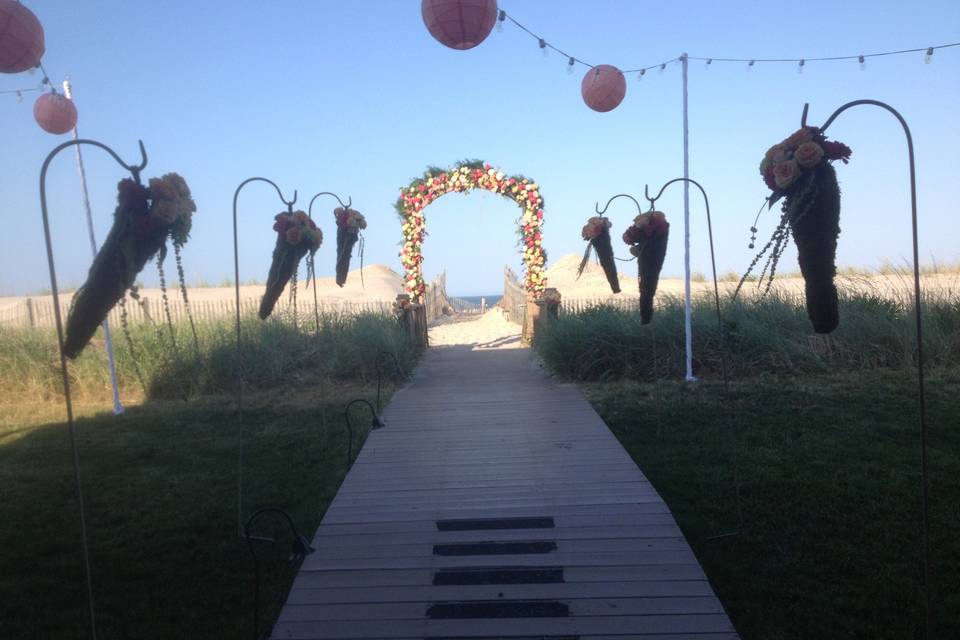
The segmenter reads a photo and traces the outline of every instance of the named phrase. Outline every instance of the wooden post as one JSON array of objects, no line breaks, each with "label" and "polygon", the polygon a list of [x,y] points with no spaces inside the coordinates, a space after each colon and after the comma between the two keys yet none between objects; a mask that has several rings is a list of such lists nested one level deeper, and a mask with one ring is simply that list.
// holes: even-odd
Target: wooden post
[{"label": "wooden post", "polygon": [[36,324],[34,305],[33,299],[28,297],[26,300],[27,310],[28,316],[28,320],[30,328],[35,328]]},{"label": "wooden post", "polygon": [[541,311],[541,304],[532,294],[528,294],[525,314],[523,319],[521,341],[527,345],[531,345],[533,342],[535,331]]}]

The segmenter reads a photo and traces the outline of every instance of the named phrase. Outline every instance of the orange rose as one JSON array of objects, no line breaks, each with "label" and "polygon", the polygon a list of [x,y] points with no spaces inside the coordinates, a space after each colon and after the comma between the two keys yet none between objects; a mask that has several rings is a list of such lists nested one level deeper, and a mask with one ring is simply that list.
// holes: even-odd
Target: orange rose
[{"label": "orange rose", "polygon": [[293,245],[297,245],[301,242],[302,238],[302,233],[299,227],[294,226],[287,229],[286,232],[286,239],[289,244]]},{"label": "orange rose", "polygon": [[800,145],[794,154],[794,159],[802,168],[809,168],[818,164],[824,155],[824,150],[820,145],[814,142],[807,142]]},{"label": "orange rose", "polygon": [[776,186],[781,189],[786,189],[800,176],[800,170],[799,166],[795,160],[788,160],[774,165],[773,172]]}]

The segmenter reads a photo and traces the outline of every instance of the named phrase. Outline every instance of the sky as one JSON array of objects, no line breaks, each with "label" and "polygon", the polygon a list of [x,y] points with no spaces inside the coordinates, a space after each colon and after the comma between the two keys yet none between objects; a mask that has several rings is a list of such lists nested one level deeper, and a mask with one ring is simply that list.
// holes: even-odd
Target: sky
[{"label": "sky", "polygon": [[[150,156],[145,178],[175,170],[187,179],[199,207],[184,258],[188,282],[218,284],[233,276],[231,205],[235,187],[250,175],[270,178],[305,207],[316,191],[335,191],[367,217],[365,264],[382,263],[399,271],[400,224],[392,206],[400,189],[430,165],[446,166],[465,158],[479,158],[506,172],[536,179],[545,201],[544,243],[551,260],[584,250],[580,230],[597,203],[624,191],[638,197],[682,173],[681,69],[677,63],[628,80],[626,99],[615,111],[601,114],[586,108],[579,93],[584,66],[567,76],[565,59],[553,52],[543,58],[535,40],[510,24],[470,51],[449,50],[428,35],[416,0],[320,1],[24,0],[45,26],[45,66],[55,84],[69,76],[73,84],[81,137],[99,139],[133,162],[141,138]],[[842,103],[866,97],[885,101],[900,110],[912,128],[917,158],[920,250],[924,263],[960,261],[960,183],[955,172],[960,141],[960,51],[960,47],[938,51],[929,65],[920,53],[869,59],[862,71],[856,61],[808,63],[800,74],[794,64],[689,63],[690,173],[710,195],[718,270],[742,272],[750,262],[749,227],[768,192],[756,169],[764,151],[797,129],[804,101],[810,103],[810,124],[819,124]],[[553,44],[592,64],[612,64],[624,69],[652,65],[687,52],[690,56],[749,58],[851,55],[960,42],[960,4],[952,0],[769,3],[738,1],[673,3],[605,0],[502,0],[499,7]],[[906,263],[910,256],[909,187],[905,139],[896,121],[879,108],[859,107],[840,116],[828,134],[853,148],[851,164],[837,168],[843,194],[838,264],[863,267]],[[48,152],[69,137],[46,134],[32,120],[33,93],[20,104],[12,94],[1,94],[0,113],[0,295],[20,295],[49,288],[37,186],[40,167]],[[444,196],[426,210],[429,235],[423,246],[426,279],[446,268],[452,295],[497,294],[505,265],[521,270],[515,230],[519,208],[506,198],[479,191]],[[92,259],[73,154],[64,151],[54,161],[47,180],[60,286],[80,285]],[[265,280],[275,236],[271,218],[283,208],[268,185],[246,186],[238,204],[241,280]],[[96,149],[86,148],[84,154],[98,240],[108,232],[122,169]],[[664,273],[682,274],[682,188],[676,184],[658,204],[674,225]],[[691,191],[691,269],[709,274],[709,254],[703,205]],[[333,275],[335,259],[333,201],[321,198],[313,211],[327,237],[316,258],[320,275]],[[637,212],[621,198],[608,210],[616,239]],[[36,86],[39,75],[0,75],[0,91]],[[761,216],[758,233],[764,241],[778,222],[776,209]],[[784,255],[785,269],[796,269],[793,250]],[[148,266],[140,280],[155,284],[156,276]]]}]

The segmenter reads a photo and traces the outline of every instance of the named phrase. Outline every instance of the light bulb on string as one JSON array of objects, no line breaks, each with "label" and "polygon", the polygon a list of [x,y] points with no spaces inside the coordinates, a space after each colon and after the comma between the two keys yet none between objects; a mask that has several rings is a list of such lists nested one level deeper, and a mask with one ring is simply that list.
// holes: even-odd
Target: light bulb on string
[{"label": "light bulb on string", "polygon": [[643,79],[646,72],[646,69],[640,69],[637,76],[637,80],[641,80]]},{"label": "light bulb on string", "polygon": [[662,63],[659,68],[659,73],[661,74],[665,71],[666,65],[666,63]]},{"label": "light bulb on string", "polygon": [[496,26],[496,31],[502,33],[504,28],[503,26],[506,19],[506,12],[500,9]]},{"label": "light bulb on string", "polygon": [[575,61],[574,57],[569,57],[568,62],[566,69],[567,76],[568,75],[572,75],[574,67]]},{"label": "light bulb on string", "polygon": [[705,63],[705,70],[709,70],[711,65],[713,61],[712,58],[708,58]]},{"label": "light bulb on string", "polygon": [[858,58],[860,70],[862,71],[865,70],[866,65],[865,58],[862,54]]},{"label": "light bulb on string", "polygon": [[755,64],[755,60],[749,60],[749,61],[746,68],[747,70],[748,71],[752,70]]},{"label": "light bulb on string", "polygon": [[21,91],[17,89],[16,93],[16,97],[19,104],[23,102],[23,96]]},{"label": "light bulb on string", "polygon": [[802,74],[804,69],[805,63],[805,59],[800,59],[797,68],[797,72],[798,74]]},{"label": "light bulb on string", "polygon": [[930,64],[932,60],[932,58],[934,51],[933,47],[928,47],[926,50],[924,57],[924,63],[926,64]]},{"label": "light bulb on string", "polygon": [[540,38],[539,41],[539,48],[541,49],[542,55],[543,57],[547,57],[548,53],[547,45],[546,41],[542,38]]}]

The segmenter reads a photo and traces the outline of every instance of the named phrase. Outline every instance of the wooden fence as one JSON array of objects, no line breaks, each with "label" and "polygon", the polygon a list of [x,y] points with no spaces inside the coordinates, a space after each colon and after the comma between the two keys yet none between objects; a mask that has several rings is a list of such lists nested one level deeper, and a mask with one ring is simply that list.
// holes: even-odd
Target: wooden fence
[{"label": "wooden fence", "polygon": [[[0,304],[0,327],[18,327],[51,328],[55,326],[54,306],[51,299],[26,298],[12,303]],[[355,301],[331,299],[321,299],[317,307],[320,315],[357,315],[367,313],[392,313],[393,301]],[[128,324],[166,322],[166,316],[161,298],[141,297],[140,301],[126,298]],[[233,299],[217,300],[190,300],[190,310],[196,322],[211,322],[234,316],[235,304]],[[183,301],[178,298],[169,298],[170,316],[174,323],[187,320],[187,311]],[[297,313],[302,323],[313,317],[313,301],[301,296],[297,305]],[[242,315],[255,314],[259,308],[260,296],[241,298],[240,306]],[[293,305],[286,299],[278,303],[275,313],[286,316],[292,315]],[[111,324],[120,324],[121,310],[118,304],[108,315]],[[69,301],[61,300],[61,312],[65,318],[69,308]]]},{"label": "wooden fence", "polygon": [[516,275],[509,267],[504,267],[504,292],[500,304],[504,311],[506,319],[517,324],[524,325],[526,315],[527,295],[524,289]]}]

